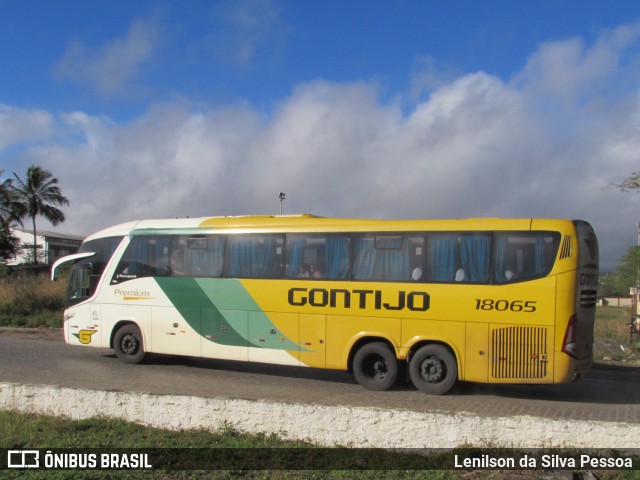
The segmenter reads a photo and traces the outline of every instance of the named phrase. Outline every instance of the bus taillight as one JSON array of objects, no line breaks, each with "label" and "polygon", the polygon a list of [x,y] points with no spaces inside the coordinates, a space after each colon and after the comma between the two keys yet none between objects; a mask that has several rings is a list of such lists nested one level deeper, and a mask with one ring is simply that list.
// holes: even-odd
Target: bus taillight
[{"label": "bus taillight", "polygon": [[569,320],[565,333],[563,342],[562,351],[567,354],[573,358],[577,358],[575,350],[576,346],[576,316],[572,315]]}]

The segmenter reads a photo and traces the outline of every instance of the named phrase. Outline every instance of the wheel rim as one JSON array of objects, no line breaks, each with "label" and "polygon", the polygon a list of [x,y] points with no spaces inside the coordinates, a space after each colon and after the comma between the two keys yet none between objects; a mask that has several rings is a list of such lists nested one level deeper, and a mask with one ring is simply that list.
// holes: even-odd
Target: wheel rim
[{"label": "wheel rim", "polygon": [[121,342],[122,351],[128,355],[133,355],[137,352],[138,348],[138,342],[134,335],[130,334],[126,334],[123,338]]},{"label": "wheel rim", "polygon": [[379,381],[384,380],[388,373],[388,367],[385,360],[381,356],[377,355],[370,355],[365,358],[363,366],[363,371],[366,376],[371,379],[375,381]]},{"label": "wheel rim", "polygon": [[426,382],[431,383],[438,383],[442,381],[446,377],[447,371],[446,366],[440,357],[432,356],[425,359],[420,365],[420,375]]}]

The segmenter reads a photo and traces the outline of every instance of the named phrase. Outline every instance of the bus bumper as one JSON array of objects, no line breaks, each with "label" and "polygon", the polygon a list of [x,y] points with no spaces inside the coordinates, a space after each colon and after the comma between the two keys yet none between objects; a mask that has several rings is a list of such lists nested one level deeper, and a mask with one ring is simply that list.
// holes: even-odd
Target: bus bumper
[{"label": "bus bumper", "polygon": [[70,337],[69,329],[70,331],[69,322],[73,315],[67,310],[65,310],[63,314],[63,323],[62,328],[64,336],[64,339],[67,344],[71,343],[70,342],[69,335]]},{"label": "bus bumper", "polygon": [[563,352],[555,352],[554,383],[570,383],[578,381],[583,376],[591,369],[593,362],[593,357],[591,356],[581,359],[574,359],[565,353]]}]

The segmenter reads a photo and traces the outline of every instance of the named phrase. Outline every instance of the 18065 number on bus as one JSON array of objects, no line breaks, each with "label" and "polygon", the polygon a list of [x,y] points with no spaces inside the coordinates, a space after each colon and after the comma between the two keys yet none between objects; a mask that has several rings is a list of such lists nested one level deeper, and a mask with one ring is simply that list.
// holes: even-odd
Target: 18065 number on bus
[{"label": "18065 number on bus", "polygon": [[504,311],[519,312],[532,313],[537,310],[536,301],[513,300],[514,301],[506,300],[482,299],[475,299],[475,309],[478,310],[493,311],[491,310],[500,311]]}]

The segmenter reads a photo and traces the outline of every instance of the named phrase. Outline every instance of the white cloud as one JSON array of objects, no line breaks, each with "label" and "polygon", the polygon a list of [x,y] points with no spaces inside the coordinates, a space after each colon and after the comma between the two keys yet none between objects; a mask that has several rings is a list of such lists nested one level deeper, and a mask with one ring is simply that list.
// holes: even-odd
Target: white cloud
[{"label": "white cloud", "polygon": [[255,60],[258,52],[268,50],[271,56],[282,47],[286,38],[290,32],[290,28],[282,21],[280,7],[271,0],[236,0],[221,2],[213,7],[216,31],[215,48],[218,55],[240,66],[245,66]]},{"label": "white cloud", "polygon": [[620,81],[628,72],[628,68],[632,68],[631,74],[638,74],[634,71],[637,66],[626,64],[626,50],[635,43],[636,45],[640,34],[640,21],[633,24],[621,26],[611,31],[604,32],[589,46],[584,40],[576,37],[564,40],[543,43],[529,59],[526,65],[514,80],[527,90],[535,94],[537,98],[555,101],[570,102],[583,100],[583,96],[592,97],[616,84],[611,80]]},{"label": "white cloud", "polygon": [[79,84],[86,84],[96,89],[99,93],[109,95],[123,93],[130,84],[142,70],[142,66],[152,58],[157,46],[159,35],[157,18],[150,19],[134,21],[130,26],[126,35],[96,47],[89,47],[79,40],[75,40],[67,49],[63,57],[58,63],[55,70],[56,75],[62,79],[67,79]]},{"label": "white cloud", "polygon": [[441,66],[433,57],[423,55],[416,58],[414,67],[411,75],[409,96],[414,102],[425,94],[443,86],[455,79],[460,73],[457,69],[451,66]]},{"label": "white cloud", "polygon": [[[605,33],[591,47],[578,40],[551,42],[541,45],[520,73],[507,82],[483,72],[464,75],[437,87],[407,115],[398,104],[381,102],[377,85],[362,83],[341,84],[319,81],[299,85],[269,117],[245,105],[222,108],[196,108],[187,101],[152,106],[137,120],[123,124],[77,112],[56,118],[57,137],[46,145],[34,146],[25,162],[40,164],[60,178],[64,192],[71,200],[64,229],[84,233],[133,218],[216,215],[279,212],[278,191],[286,191],[285,212],[310,212],[322,215],[391,218],[435,218],[478,216],[536,216],[583,218],[592,222],[600,235],[604,265],[610,267],[634,240],[639,197],[623,194],[607,186],[640,168],[640,94],[626,84],[611,96],[622,76],[639,80],[631,47],[638,40],[636,25]],[[578,90],[583,100],[556,106],[552,99]]]},{"label": "white cloud", "polygon": [[53,117],[50,113],[40,110],[27,110],[13,107],[8,105],[0,104],[0,153],[4,149],[13,145],[41,140],[47,138],[52,132]]}]

